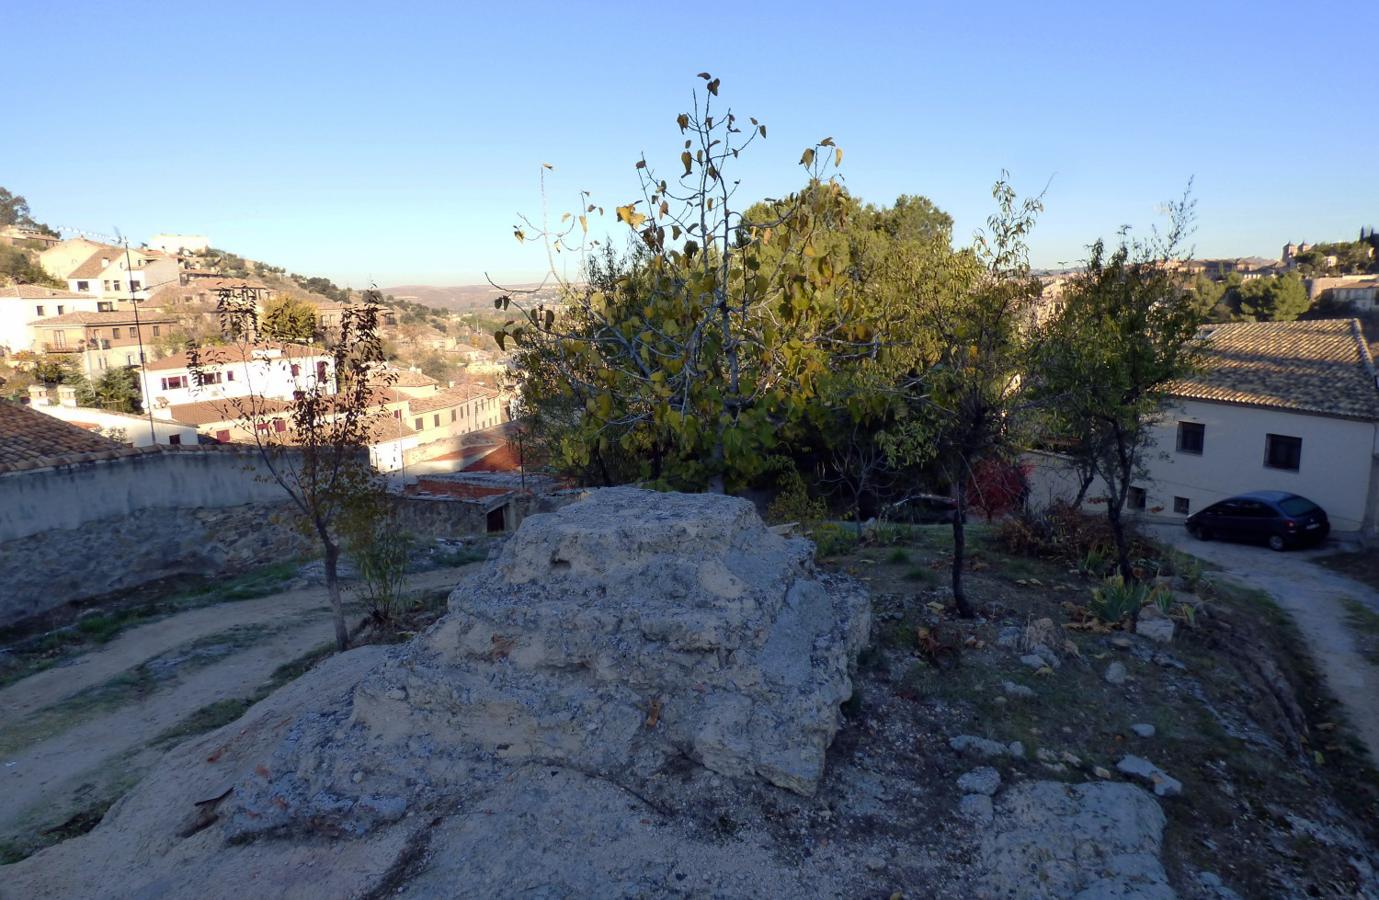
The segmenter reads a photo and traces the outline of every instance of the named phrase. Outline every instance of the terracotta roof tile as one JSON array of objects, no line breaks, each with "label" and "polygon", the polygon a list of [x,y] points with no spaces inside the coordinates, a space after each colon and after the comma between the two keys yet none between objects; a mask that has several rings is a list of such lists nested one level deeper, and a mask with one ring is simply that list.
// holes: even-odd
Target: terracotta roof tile
[{"label": "terracotta roof tile", "polygon": [[[248,398],[243,398],[241,406],[230,399],[209,400],[168,406],[162,411],[174,421],[184,424],[198,426],[221,422],[235,422],[242,418],[244,413],[250,410]],[[279,413],[291,408],[290,402],[268,399],[256,399],[253,409],[256,413],[265,414]]]},{"label": "terracotta roof tile", "polygon": [[1290,322],[1234,323],[1211,326],[1206,347],[1207,368],[1200,374],[1172,385],[1171,392],[1178,397],[1240,404],[1367,420],[1379,420],[1379,388],[1376,384],[1374,362],[1356,319],[1335,319]]},{"label": "terracotta roof tile", "polygon": [[0,299],[45,300],[68,299],[80,299],[91,300],[96,299],[93,294],[77,292],[28,284],[17,284],[8,286],[0,287]]},{"label": "terracotta roof tile", "polygon": [[[74,312],[36,320],[30,324],[37,327],[75,325],[112,325],[135,324],[135,315],[133,310],[127,311],[95,312]],[[137,316],[141,324],[165,324],[175,321],[172,317],[145,310]]]},{"label": "terracotta roof tile", "polygon": [[15,468],[26,468],[77,461],[86,454],[120,451],[123,447],[120,443],[89,432],[81,427],[12,402],[0,400],[0,471]]}]

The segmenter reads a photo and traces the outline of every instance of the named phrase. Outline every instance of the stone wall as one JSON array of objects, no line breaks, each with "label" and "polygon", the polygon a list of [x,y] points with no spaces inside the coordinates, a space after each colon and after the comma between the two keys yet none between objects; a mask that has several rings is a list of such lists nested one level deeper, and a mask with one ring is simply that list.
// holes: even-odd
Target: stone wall
[{"label": "stone wall", "polygon": [[0,591],[0,626],[76,601],[106,594],[177,574],[230,574],[309,553],[312,548],[291,525],[285,505],[249,504],[232,507],[198,509],[186,508],[143,509],[120,518],[92,521],[75,528],[55,529],[0,544],[0,572],[5,572],[5,585]]},{"label": "stone wall", "polygon": [[232,573],[309,552],[309,547],[285,519],[285,496],[279,486],[266,479],[257,454],[243,449],[198,448],[150,450],[50,467],[0,473],[0,597],[0,626],[71,603],[176,574],[195,573],[211,575]]}]

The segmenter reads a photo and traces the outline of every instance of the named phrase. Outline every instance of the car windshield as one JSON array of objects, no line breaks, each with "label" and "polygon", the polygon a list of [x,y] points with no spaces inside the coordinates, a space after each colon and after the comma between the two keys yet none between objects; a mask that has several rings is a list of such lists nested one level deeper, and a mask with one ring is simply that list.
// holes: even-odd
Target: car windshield
[{"label": "car windshield", "polygon": [[1285,513],[1292,516],[1297,516],[1304,515],[1313,511],[1318,508],[1313,502],[1301,497],[1291,497],[1280,502],[1280,506]]}]

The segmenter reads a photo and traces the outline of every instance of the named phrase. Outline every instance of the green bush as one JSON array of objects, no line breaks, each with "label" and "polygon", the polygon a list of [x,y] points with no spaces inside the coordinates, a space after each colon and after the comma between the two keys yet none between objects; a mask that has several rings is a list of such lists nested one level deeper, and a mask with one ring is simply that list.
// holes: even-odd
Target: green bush
[{"label": "green bush", "polygon": [[779,479],[780,491],[770,505],[767,514],[768,521],[775,523],[797,523],[808,526],[821,521],[825,518],[827,511],[824,501],[810,497],[807,486],[802,476],[793,467],[784,470]]}]

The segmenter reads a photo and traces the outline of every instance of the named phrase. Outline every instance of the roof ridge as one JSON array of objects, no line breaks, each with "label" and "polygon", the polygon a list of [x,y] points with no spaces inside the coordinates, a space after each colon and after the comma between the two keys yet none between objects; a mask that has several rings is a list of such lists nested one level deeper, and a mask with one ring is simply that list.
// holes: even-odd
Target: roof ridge
[{"label": "roof ridge", "polygon": [[1370,377],[1371,382],[1377,391],[1379,391],[1379,375],[1376,370],[1374,361],[1364,334],[1362,325],[1359,319],[1352,317],[1349,321],[1352,333],[1357,345],[1362,365]]}]

